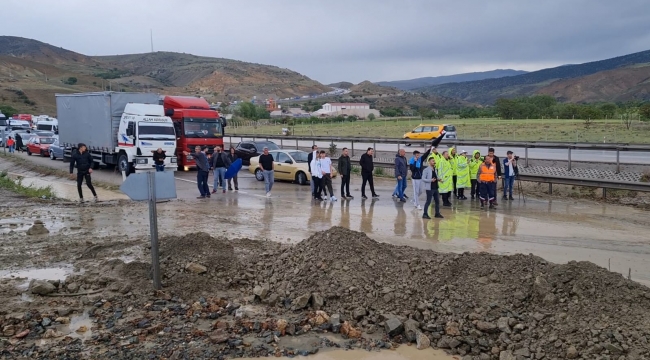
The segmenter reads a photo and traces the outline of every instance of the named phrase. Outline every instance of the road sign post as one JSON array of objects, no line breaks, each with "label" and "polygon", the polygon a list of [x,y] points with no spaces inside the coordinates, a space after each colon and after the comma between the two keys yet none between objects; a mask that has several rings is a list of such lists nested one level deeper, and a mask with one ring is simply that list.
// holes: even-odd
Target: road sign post
[{"label": "road sign post", "polygon": [[159,257],[157,214],[156,201],[164,199],[175,199],[176,195],[175,180],[172,172],[156,172],[150,171],[145,173],[133,174],[126,178],[120,188],[131,200],[140,201],[148,201],[149,213],[152,262],[153,284],[155,290],[161,290],[161,279]]}]

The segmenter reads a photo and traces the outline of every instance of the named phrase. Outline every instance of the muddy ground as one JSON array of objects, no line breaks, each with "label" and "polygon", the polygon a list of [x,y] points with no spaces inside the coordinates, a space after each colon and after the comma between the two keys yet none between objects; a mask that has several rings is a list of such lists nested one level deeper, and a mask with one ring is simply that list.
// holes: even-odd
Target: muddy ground
[{"label": "muddy ground", "polygon": [[[322,353],[322,358],[336,358],[337,350],[356,349],[373,351],[398,348],[404,358],[443,356],[428,348],[412,354],[402,349],[407,345],[424,348],[428,344],[463,359],[648,359],[650,289],[607,269],[613,257],[615,270],[627,274],[627,265],[634,266],[633,279],[647,280],[647,212],[587,202],[554,202],[531,198],[503,205],[495,212],[482,212],[472,203],[459,203],[444,212],[446,222],[423,222],[416,211],[390,200],[341,202],[316,205],[302,199],[310,189],[280,182],[270,200],[258,195],[262,185],[243,175],[240,193],[229,193],[206,202],[192,199],[194,185],[189,177],[176,180],[180,200],[158,204],[161,236],[162,291],[152,291],[146,207],[109,192],[103,193],[104,202],[79,206],[67,200],[28,200],[0,190],[0,331],[1,358],[159,358],[182,359],[251,357]],[[40,233],[26,234],[39,221],[49,231]],[[70,181],[51,177],[41,181],[58,182],[69,191]],[[389,192],[393,184],[378,182],[382,193]],[[531,252],[539,255],[496,255]]]}]

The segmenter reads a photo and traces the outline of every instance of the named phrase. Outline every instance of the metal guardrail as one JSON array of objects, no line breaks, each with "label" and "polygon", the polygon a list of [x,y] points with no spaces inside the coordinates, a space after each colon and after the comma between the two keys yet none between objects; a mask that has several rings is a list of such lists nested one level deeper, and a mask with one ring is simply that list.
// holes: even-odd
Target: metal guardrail
[{"label": "metal guardrail", "polygon": [[[552,194],[552,185],[556,184],[602,188],[603,190],[603,197],[606,197],[606,189],[612,189],[645,192],[650,192],[650,183],[625,181],[604,179],[602,178],[580,178],[564,176],[519,172],[518,179],[522,181],[544,183],[549,183],[549,194]],[[394,168],[394,163],[378,162],[374,162],[374,165],[378,167],[390,169]]]},{"label": "metal guardrail", "polygon": [[[488,140],[470,140],[444,139],[445,143],[450,143],[453,147],[460,146],[506,147],[517,148],[524,148],[524,158],[525,162],[524,166],[528,168],[529,162],[528,149],[563,149],[568,150],[568,170],[571,170],[572,164],[571,154],[572,150],[616,151],[616,173],[620,172],[620,151],[627,151],[650,152],[650,145],[637,145],[625,143],[611,144],[565,142],[510,141]],[[236,135],[227,135],[232,143],[232,138],[247,139],[252,139],[279,140],[282,148],[287,141],[295,142],[295,147],[299,148],[299,141],[312,141],[313,144],[317,141],[343,142],[351,144],[351,150],[353,157],[355,152],[354,143],[372,144],[375,149],[377,144],[395,144],[397,151],[403,145],[419,145],[425,148],[431,144],[430,140],[419,140],[387,138],[351,137],[323,136],[296,136],[245,134],[240,134]]]}]

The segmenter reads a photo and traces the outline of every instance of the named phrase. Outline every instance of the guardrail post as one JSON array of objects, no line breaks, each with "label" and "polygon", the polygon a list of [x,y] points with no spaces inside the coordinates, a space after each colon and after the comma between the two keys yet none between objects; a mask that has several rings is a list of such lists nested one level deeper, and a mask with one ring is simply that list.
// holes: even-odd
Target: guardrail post
[{"label": "guardrail post", "polygon": [[548,190],[549,195],[552,195],[552,183],[549,183],[549,192]]},{"label": "guardrail post", "polygon": [[298,144],[298,140],[296,137],[296,150],[300,149],[299,148]]},{"label": "guardrail post", "polygon": [[571,171],[571,167],[572,163],[571,158],[571,147],[569,147],[568,150],[568,171]]},{"label": "guardrail post", "polygon": [[281,146],[280,146],[282,150],[283,148],[283,140],[281,137]]},{"label": "guardrail post", "polygon": [[354,142],[352,139],[351,144],[351,156],[354,157]]},{"label": "guardrail post", "polygon": [[616,153],[616,172],[617,174],[620,173],[620,150],[621,149],[617,148]]},{"label": "guardrail post", "polygon": [[607,195],[607,188],[604,188],[602,189],[603,193],[603,199],[605,199]]},{"label": "guardrail post", "polygon": [[528,152],[528,147],[529,146],[525,145],[525,163],[524,167],[526,168],[529,167]]},{"label": "guardrail post", "polygon": [[377,150],[376,149],[376,144],[377,143],[373,142],[373,149],[376,153]]}]

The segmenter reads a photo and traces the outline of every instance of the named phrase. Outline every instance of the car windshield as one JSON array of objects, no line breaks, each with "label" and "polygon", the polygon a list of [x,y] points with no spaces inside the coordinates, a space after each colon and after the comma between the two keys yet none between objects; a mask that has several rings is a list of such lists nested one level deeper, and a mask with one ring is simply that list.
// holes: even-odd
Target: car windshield
[{"label": "car windshield", "polygon": [[264,147],[266,147],[270,150],[280,150],[280,149],[275,143],[271,142],[259,142],[255,143],[256,147],[259,149],[260,153]]},{"label": "car windshield", "polygon": [[138,129],[139,139],[144,140],[175,140],[176,138],[175,132],[173,126],[159,126],[147,124],[139,124]]},{"label": "car windshield", "polygon": [[40,141],[40,144],[50,144],[54,143],[55,139],[53,138],[42,137],[37,139]]},{"label": "car windshield", "polygon": [[192,118],[184,118],[184,136],[191,138],[219,138],[223,136],[222,132],[221,123],[216,119]]},{"label": "car windshield", "polygon": [[446,130],[444,131],[451,132],[455,132],[456,130],[455,126],[451,125],[446,125],[444,129]]},{"label": "car windshield", "polygon": [[293,158],[295,162],[300,163],[307,163],[308,161],[308,153],[302,151],[299,151],[295,152],[290,152],[289,155]]}]

